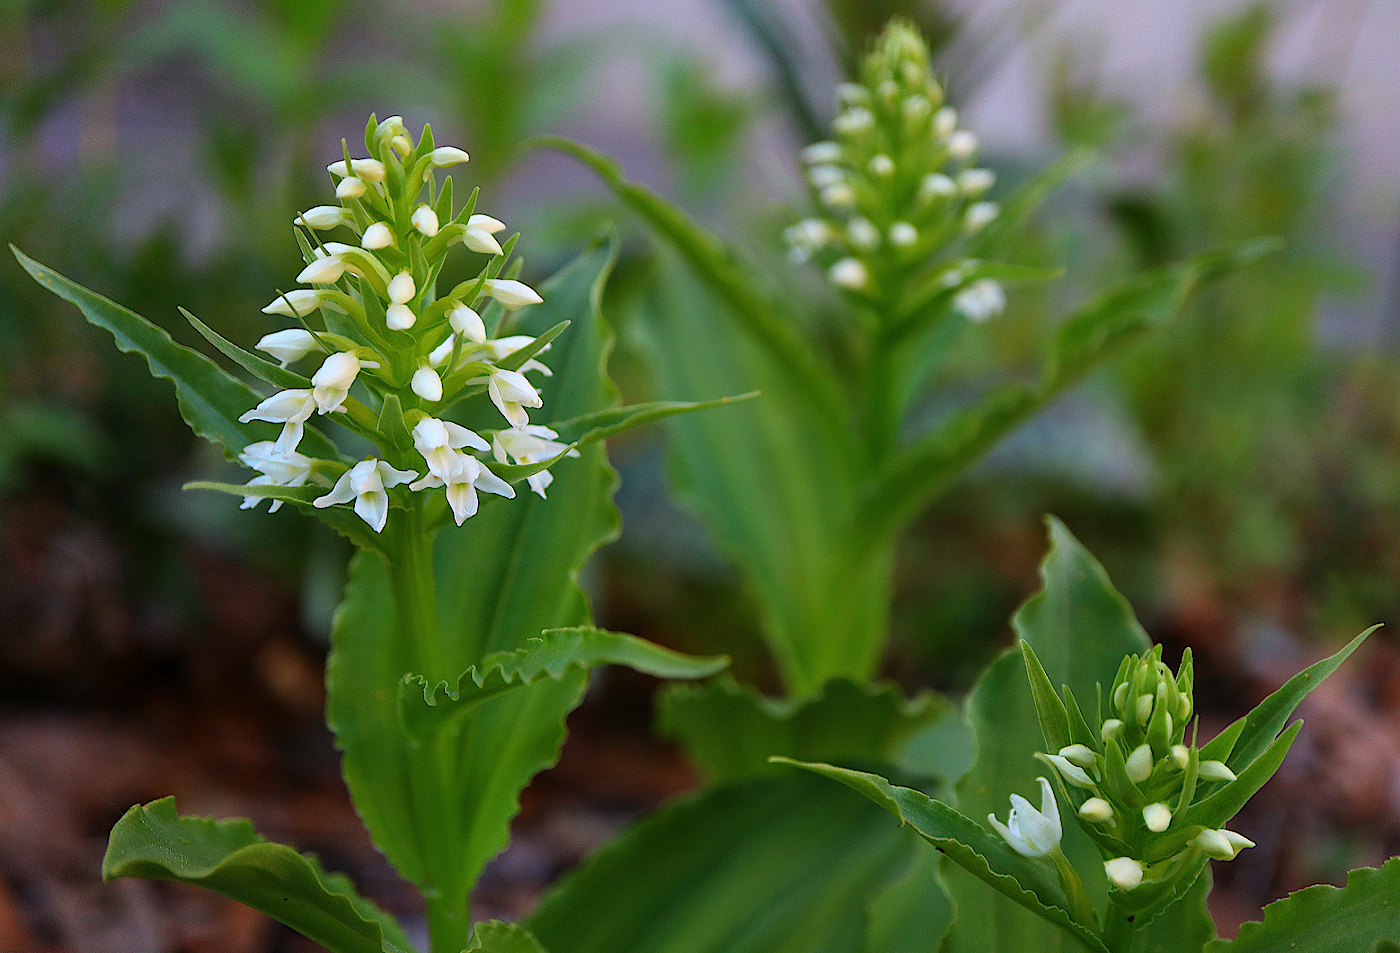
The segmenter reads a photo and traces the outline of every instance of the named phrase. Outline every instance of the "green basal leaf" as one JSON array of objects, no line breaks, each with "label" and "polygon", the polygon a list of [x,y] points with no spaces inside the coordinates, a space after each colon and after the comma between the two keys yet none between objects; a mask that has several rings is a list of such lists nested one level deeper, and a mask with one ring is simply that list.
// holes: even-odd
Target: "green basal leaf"
[{"label": "green basal leaf", "polygon": [[132,877],[172,880],[213,890],[273,917],[334,953],[409,953],[413,948],[394,919],[358,895],[344,875],[326,873],[315,858],[261,838],[246,820],[216,821],[210,818],[178,817],[173,797],[131,807],[112,830],[102,868],[103,878]]},{"label": "green basal leaf", "polygon": [[791,774],[709,789],[663,809],[609,843],[548,893],[526,925],[552,953],[861,953],[867,909],[875,894],[905,871],[918,842],[871,803],[821,779]]},{"label": "green basal leaf", "polygon": [[534,936],[521,925],[496,920],[475,924],[471,940],[463,953],[526,953],[547,953]]},{"label": "green basal leaf", "polygon": [[1311,886],[1265,907],[1263,921],[1244,924],[1236,940],[1217,940],[1206,946],[1205,953],[1352,953],[1385,949],[1385,945],[1400,942],[1400,869],[1400,858],[1392,858],[1379,869],[1363,868],[1350,871],[1344,888],[1327,885]]},{"label": "green basal leaf", "polygon": [[[564,717],[581,699],[587,675],[579,669],[517,689],[470,714],[470,730],[441,733],[447,741],[412,745],[403,730],[398,708],[398,686],[406,673],[432,670],[405,650],[384,561],[362,554],[353,563],[345,602],[338,614],[328,668],[328,718],[344,756],[343,770],[358,809],[376,844],[405,877],[465,918],[468,892],[485,863],[505,845],[520,791],[538,771],[554,763],[565,735]],[[443,648],[442,671],[464,672],[493,653],[519,650],[546,630],[589,623],[587,602],[576,582],[578,570],[597,546],[616,535],[618,520],[611,498],[617,480],[600,445],[558,464],[547,500],[528,493],[506,505],[485,506],[461,528],[448,527],[437,534],[434,557]],[[592,248],[542,287],[545,303],[521,311],[511,333],[539,334],[567,319],[572,322],[551,350],[553,376],[541,382],[543,404],[564,418],[597,412],[614,404],[616,391],[601,373],[612,338],[596,307],[614,257],[611,244]],[[478,430],[498,425],[486,417],[459,421]]]},{"label": "green basal leaf", "polygon": [[1346,660],[1379,626],[1373,626],[1359,635],[1338,652],[1298,673],[1249,713],[1237,721],[1201,749],[1201,760],[1223,760],[1238,773],[1272,745],[1299,704]]},{"label": "green basal leaf", "polygon": [[184,308],[180,306],[179,311],[194,328],[208,341],[229,358],[260,379],[282,389],[303,389],[312,387],[310,379],[282,367],[230,342]]},{"label": "green basal leaf", "polygon": [[[894,785],[879,776],[823,764],[805,763],[779,757],[779,761],[837,780],[869,798],[941,851],[948,859],[997,892],[1068,934],[1086,949],[1109,953],[1094,932],[1074,921],[1052,865],[1017,853],[998,835],[988,831],[957,810],[918,791]],[[962,905],[955,900],[955,930],[965,922],[982,937],[999,928],[980,918],[970,918]],[[980,946],[984,950],[1011,951],[1009,946]],[[1021,949],[1047,949],[1040,946],[1026,946]]]},{"label": "green basal leaf", "polygon": [[697,658],[680,654],[632,636],[590,628],[548,629],[520,650],[496,653],[466,671],[452,688],[443,681],[432,687],[422,676],[406,675],[400,687],[400,709],[408,735],[420,742],[437,732],[459,727],[464,716],[488,701],[546,678],[560,681],[571,669],[587,670],[604,664],[619,664],[658,678],[702,678],[716,673],[728,665],[727,657]]},{"label": "green basal leaf", "polygon": [[865,685],[841,678],[824,684],[818,694],[804,699],[772,699],[726,676],[701,685],[670,685],[659,700],[658,731],[682,744],[708,782],[717,784],[780,771],[768,762],[770,756],[781,755],[800,760],[895,762],[905,742],[923,727],[948,713],[947,700],[930,692],[908,700],[894,684]]},{"label": "green basal leaf", "polygon": [[867,917],[867,931],[862,953],[930,953],[937,950],[954,917],[952,904],[941,884],[940,873],[942,854],[923,849],[917,852],[904,875],[875,897],[870,906]]},{"label": "green basal leaf", "polygon": [[745,394],[698,402],[660,401],[643,403],[614,408],[552,424],[562,441],[584,445],[613,436],[628,429],[689,412],[719,407],[760,396],[756,390]]},{"label": "green basal leaf", "polygon": [[[173,341],[168,332],[135,313],[67,279],[10,246],[21,266],[42,286],[78,307],[90,323],[111,333],[120,351],[143,356],[152,375],[174,383],[181,415],[198,436],[220,445],[231,458],[252,442],[272,438],[277,433],[272,424],[260,422],[240,423],[238,417],[262,401],[258,394],[203,355]],[[329,440],[311,428],[306,428],[301,449],[308,455],[336,460],[340,456]]]}]

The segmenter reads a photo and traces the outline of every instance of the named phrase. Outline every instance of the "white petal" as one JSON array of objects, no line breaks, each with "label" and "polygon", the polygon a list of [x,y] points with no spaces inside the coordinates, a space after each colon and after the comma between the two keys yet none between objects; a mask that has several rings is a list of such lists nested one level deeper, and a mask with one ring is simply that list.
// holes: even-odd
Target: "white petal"
[{"label": "white petal", "polygon": [[542,297],[534,290],[520,281],[511,279],[488,279],[485,283],[485,290],[487,294],[508,308],[517,308],[532,304],[542,303]]},{"label": "white petal", "polygon": [[358,198],[364,195],[367,190],[364,180],[353,176],[344,178],[336,187],[335,193],[338,198]]},{"label": "white petal", "polygon": [[320,292],[312,289],[297,289],[283,294],[261,309],[263,313],[284,315],[292,317],[305,317],[312,313],[321,303],[322,298]]},{"label": "white petal", "polygon": [[389,282],[387,290],[390,301],[395,304],[406,304],[416,296],[416,287],[412,275],[407,271],[401,271]]},{"label": "white petal", "polygon": [[459,304],[449,312],[448,319],[454,332],[461,334],[468,340],[478,344],[483,343],[486,339],[486,330],[481,317],[475,310],[464,304]]},{"label": "white petal", "polygon": [[408,482],[414,479],[417,475],[416,471],[410,471],[398,470],[383,460],[375,461],[375,469],[382,485],[388,489]]},{"label": "white petal", "polygon": [[347,470],[338,480],[330,492],[314,501],[313,505],[317,508],[325,508],[332,505],[349,503],[356,497],[351,485],[352,480],[351,471]]},{"label": "white petal", "polygon": [[377,533],[382,532],[387,520],[389,506],[387,493],[382,491],[365,493],[355,497],[354,511]]},{"label": "white petal", "polygon": [[468,227],[474,228],[478,228],[489,234],[495,234],[506,229],[506,224],[491,216],[483,214],[473,214],[469,218],[467,222]]},{"label": "white petal", "polygon": [[455,523],[459,526],[478,511],[479,503],[475,486],[471,483],[448,483],[446,490],[446,497],[454,516]]},{"label": "white petal", "polygon": [[431,402],[436,402],[441,400],[443,392],[442,380],[431,366],[422,366],[413,375],[410,386],[414,393],[424,400]]},{"label": "white petal", "polygon": [[490,445],[480,436],[472,430],[450,421],[444,421],[443,424],[449,439],[448,445],[455,449],[460,449],[464,447],[469,447],[481,451],[486,451],[490,449]]},{"label": "white petal", "polygon": [[320,230],[333,228],[347,223],[350,219],[346,210],[339,206],[322,205],[308,210],[296,218],[295,223],[304,225],[310,228]]},{"label": "white petal", "polygon": [[255,348],[271,355],[284,367],[302,358],[312,351],[319,348],[313,335],[305,329],[293,328],[265,335],[256,343]]},{"label": "white petal", "polygon": [[345,272],[345,266],[339,257],[332,255],[324,257],[320,257],[306,266],[298,275],[296,280],[301,283],[320,284],[333,284],[341,278]]},{"label": "white petal", "polygon": [[366,228],[361,239],[361,247],[370,250],[378,250],[392,245],[394,241],[393,230],[384,222],[374,222]]},{"label": "white petal", "polygon": [[398,330],[405,330],[412,327],[416,320],[416,316],[406,304],[391,304],[386,310],[386,325],[389,329]]},{"label": "white petal", "polygon": [[442,146],[434,149],[429,155],[430,164],[437,167],[445,167],[469,161],[469,154],[460,148],[449,146]]},{"label": "white petal", "polygon": [[503,254],[503,250],[498,241],[489,233],[482,229],[468,226],[463,234],[462,242],[469,250],[480,253],[495,255]]},{"label": "white petal", "polygon": [[436,212],[424,204],[414,211],[411,217],[411,224],[423,235],[430,238],[436,236],[439,230],[439,221]]}]

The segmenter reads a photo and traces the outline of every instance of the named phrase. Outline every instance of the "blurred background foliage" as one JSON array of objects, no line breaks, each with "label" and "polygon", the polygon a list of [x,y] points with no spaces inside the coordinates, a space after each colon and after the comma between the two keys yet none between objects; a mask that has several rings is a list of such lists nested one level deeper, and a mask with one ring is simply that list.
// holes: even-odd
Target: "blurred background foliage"
[{"label": "blurred background foliage", "polygon": [[[1058,513],[1102,560],[1159,638],[1236,660],[1266,632],[1326,640],[1400,617],[1400,373],[1394,353],[1398,315],[1385,313],[1384,350],[1349,332],[1345,309],[1379,290],[1352,253],[1338,195],[1348,181],[1336,89],[1279,77],[1266,65],[1280,29],[1300,5],[1238,4],[1201,39],[1195,103],[1164,124],[1107,91],[1085,48],[1065,49],[1045,71],[1044,105],[1059,148],[1090,146],[1096,158],[1056,196],[1020,253],[1024,264],[1069,263],[1062,281],[1013,293],[1009,310],[954,375],[1029,361],[1053,314],[1140,269],[1260,235],[1280,239],[1275,255],[1210,287],[1172,324],[1012,440],[922,519],[901,544],[889,671],[906,683],[961,690],[1007,640],[1010,610],[1033,588],[1045,511]],[[778,237],[801,200],[794,153],[821,137],[835,108],[832,89],[891,15],[911,17],[930,40],[953,103],[968,102],[1008,50],[1035,37],[1058,4],[1010,4],[1011,13],[977,19],[936,0],[815,0],[820,43],[788,3],[710,0],[765,69],[762,83],[721,78],[710,54],[634,30],[557,37],[545,0],[485,0],[468,4],[356,0],[6,0],[0,4],[0,237],[161,324],[186,344],[199,340],[175,315],[182,304],[229,339],[248,342],[275,326],[258,310],[295,271],[291,215],[320,201],[328,182],[319,171],[371,109],[433,123],[439,140],[467,147],[486,208],[523,232],[530,276],[542,275],[611,219],[626,239],[606,311],[620,333],[612,370],[631,399],[648,398],[645,365],[633,346],[661,269],[644,239],[578,170],[525,149],[531,135],[564,130],[594,145],[589,115],[618,59],[629,60],[627,100],[646,110],[651,142],[612,149],[767,270],[789,269]],[[14,266],[0,274],[0,691],[7,703],[83,702],[121,708],[151,689],[232,696],[315,712],[316,665],[343,574],[344,546],[309,520],[241,512],[221,499],[180,493],[180,484],[226,466],[188,436],[164,387]],[[691,651],[729,651],[745,678],[769,678],[750,596],[667,491],[661,433],[614,445],[627,533],[591,570],[601,623]],[[819,280],[794,277],[814,326],[830,320],[832,300]],[[1045,158],[992,150],[986,163],[1013,184]]]}]

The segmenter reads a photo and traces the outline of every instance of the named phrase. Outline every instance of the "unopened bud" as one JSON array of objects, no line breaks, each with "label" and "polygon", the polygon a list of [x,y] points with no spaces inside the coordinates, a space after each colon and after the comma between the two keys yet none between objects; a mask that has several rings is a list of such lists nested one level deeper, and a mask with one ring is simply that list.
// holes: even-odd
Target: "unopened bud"
[{"label": "unopened bud", "polygon": [[1083,768],[1093,767],[1097,761],[1094,751],[1086,745],[1080,744],[1071,744],[1059,750],[1058,755]]},{"label": "unopened bud", "polygon": [[416,316],[406,304],[395,303],[388,306],[386,310],[386,326],[393,330],[406,330],[412,327],[416,320]]},{"label": "unopened bud", "polygon": [[411,225],[426,237],[431,238],[437,235],[439,230],[439,223],[437,213],[430,207],[424,204],[414,211],[411,217]]},{"label": "unopened bud", "polygon": [[429,155],[431,165],[437,167],[445,167],[469,161],[469,154],[460,148],[449,146],[434,148]]},{"label": "unopened bud", "polygon": [[891,227],[889,233],[889,241],[896,247],[906,248],[915,245],[918,241],[919,235],[917,229],[908,222],[896,222]]},{"label": "unopened bud", "polygon": [[829,270],[828,275],[833,284],[852,290],[864,290],[869,284],[869,275],[868,271],[863,263],[853,258],[844,258],[834,264]]},{"label": "unopened bud", "polygon": [[1198,777],[1204,781],[1233,781],[1237,779],[1237,775],[1223,762],[1215,760],[1201,762],[1198,769]]},{"label": "unopened bud", "polygon": [[1149,778],[1152,771],[1153,761],[1152,752],[1150,746],[1144,743],[1136,748],[1127,758],[1125,766],[1128,777],[1134,783],[1141,783]]},{"label": "unopened bud", "polygon": [[389,282],[387,290],[390,301],[394,304],[402,305],[412,300],[416,294],[416,287],[412,275],[407,271],[402,271]]},{"label": "unopened bud", "polygon": [[1170,753],[1173,760],[1179,769],[1184,771],[1189,767],[1190,754],[1189,749],[1184,745],[1178,744],[1172,746]]},{"label": "unopened bud", "polygon": [[1124,722],[1118,719],[1108,719],[1103,722],[1100,733],[1102,740],[1106,742],[1119,736],[1125,727]]},{"label": "unopened bud", "polygon": [[432,367],[422,366],[413,375],[410,385],[412,390],[421,398],[430,402],[436,402],[441,400],[443,392],[442,382],[438,374]]},{"label": "unopened bud", "polygon": [[868,220],[862,217],[855,217],[848,223],[847,232],[851,244],[858,249],[868,251],[877,247],[880,243],[881,237],[877,228]]},{"label": "unopened bud", "polygon": [[953,134],[957,127],[958,117],[957,112],[952,106],[944,106],[935,115],[933,124],[935,135],[942,140]]},{"label": "unopened bud", "polygon": [[1149,805],[1142,810],[1144,822],[1148,829],[1156,834],[1164,831],[1170,826],[1172,818],[1171,812],[1167,805],[1159,802]]},{"label": "unopened bud", "polygon": [[461,335],[471,342],[478,344],[483,343],[486,339],[486,330],[480,315],[472,308],[464,304],[459,304],[449,312],[448,319],[453,331]]},{"label": "unopened bud", "polygon": [[1110,804],[1102,798],[1096,797],[1090,797],[1081,806],[1078,813],[1081,818],[1092,823],[1103,823],[1113,818],[1113,810]]},{"label": "unopened bud", "polygon": [[868,165],[868,169],[872,175],[882,178],[891,176],[895,171],[895,165],[893,159],[887,155],[882,153],[873,156]]},{"label": "unopened bud", "polygon": [[338,198],[358,198],[364,195],[367,189],[364,181],[357,177],[351,176],[341,180],[334,191]]},{"label": "unopened bud", "polygon": [[1154,696],[1150,694],[1141,694],[1137,700],[1136,705],[1136,716],[1139,725],[1144,725],[1150,720],[1152,713],[1154,700]]},{"label": "unopened bud", "polygon": [[1119,857],[1105,862],[1104,867],[1108,879],[1115,888],[1122,890],[1132,890],[1141,884],[1145,871],[1144,865],[1139,861],[1126,857]]},{"label": "unopened bud", "polygon": [[810,144],[801,151],[800,156],[803,162],[810,165],[827,164],[839,162],[843,155],[841,147],[838,143],[827,141]]},{"label": "unopened bud", "polygon": [[380,222],[374,222],[365,229],[361,241],[361,247],[370,250],[378,250],[392,245],[394,241],[394,233],[386,223]]},{"label": "unopened bud", "polygon": [[976,151],[978,146],[977,136],[969,130],[958,130],[948,137],[947,148],[951,157],[956,160],[964,160],[971,157]]}]

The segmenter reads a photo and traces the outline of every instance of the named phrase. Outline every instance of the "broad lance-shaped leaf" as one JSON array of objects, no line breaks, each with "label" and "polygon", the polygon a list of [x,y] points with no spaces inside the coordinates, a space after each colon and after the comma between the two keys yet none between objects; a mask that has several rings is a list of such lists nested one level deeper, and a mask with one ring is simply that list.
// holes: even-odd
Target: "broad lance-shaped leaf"
[{"label": "broad lance-shaped leaf", "polygon": [[757,594],[766,637],[792,696],[809,696],[830,678],[872,679],[885,637],[892,546],[861,562],[852,564],[838,542],[862,478],[856,469],[859,453],[851,441],[839,445],[830,439],[817,407],[792,381],[775,359],[727,319],[724,305],[670,255],[663,254],[645,306],[646,314],[632,326],[658,393],[669,397],[701,399],[758,389],[762,397],[718,412],[681,416],[668,426],[670,461],[677,490],[707,526],[718,547],[740,567]]},{"label": "broad lance-shaped leaf", "polygon": [[873,804],[828,781],[793,772],[707,790],[664,808],[617,837],[552,889],[526,924],[552,953],[863,953],[866,911],[875,894],[904,873],[914,851],[924,847]]},{"label": "broad lance-shaped leaf", "polygon": [[[398,715],[398,687],[405,673],[426,671],[400,636],[386,565],[380,558],[362,554],[354,560],[345,602],[337,617],[328,669],[328,718],[344,756],[343,770],[358,809],[378,846],[404,876],[464,916],[469,891],[483,865],[505,845],[521,789],[541,770],[556,761],[565,733],[564,718],[582,697],[587,675],[579,669],[517,689],[470,714],[470,730],[445,734],[456,746],[431,743],[412,746]],[[589,623],[587,601],[576,581],[578,570],[597,546],[616,535],[618,520],[611,498],[617,479],[598,444],[556,465],[547,501],[527,493],[502,505],[485,506],[461,528],[450,527],[437,534],[434,556],[445,671],[460,674],[495,652],[519,650],[545,630]],[[568,318],[572,322],[550,351],[553,376],[540,384],[544,406],[563,419],[596,412],[613,405],[616,391],[601,373],[612,339],[596,305],[614,254],[611,244],[590,249],[541,288],[545,303],[523,310],[506,333],[539,334]],[[499,426],[499,415],[459,421],[478,429]]]},{"label": "broad lance-shaped leaf", "polygon": [[[141,354],[153,376],[174,383],[181,415],[198,436],[220,445],[231,458],[250,443],[276,436],[275,425],[260,422],[242,423],[237,418],[261,402],[261,396],[198,352],[174,342],[167,331],[126,308],[67,279],[10,246],[21,266],[41,285],[79,308],[90,323],[111,333],[120,351]],[[340,457],[334,446],[319,432],[307,427],[300,449],[309,455],[329,459]]]},{"label": "broad lance-shaped leaf", "polygon": [[949,704],[940,696],[928,692],[908,700],[895,684],[866,685],[839,678],[825,684],[817,695],[802,699],[772,699],[727,677],[701,684],[668,686],[660,698],[657,720],[659,732],[680,742],[711,784],[727,783],[757,774],[772,774],[779,770],[768,762],[770,756],[781,755],[800,760],[897,762],[904,742],[927,724],[948,714]]},{"label": "broad lance-shaped leaf", "polygon": [[553,424],[560,440],[585,445],[614,435],[631,428],[685,413],[719,407],[758,397],[760,392],[753,391],[740,395],[696,402],[672,401],[655,401],[613,408]]},{"label": "broad lance-shaped leaf", "polygon": [[517,924],[494,920],[476,924],[470,941],[464,953],[547,953],[536,938],[525,928]]},{"label": "broad lance-shaped leaf", "polygon": [[229,341],[211,328],[182,306],[180,312],[192,326],[208,341],[226,356],[262,380],[282,389],[309,388],[313,386],[310,379],[263,358]]},{"label": "broad lance-shaped leaf", "polygon": [[357,894],[345,876],[326,873],[316,859],[260,837],[247,820],[216,821],[210,818],[178,817],[173,797],[132,807],[111,831],[102,869],[104,880],[127,876],[178,881],[213,890],[273,917],[335,953],[409,953],[413,948],[394,919]]},{"label": "broad lance-shaped leaf", "polygon": [[523,649],[493,654],[466,671],[452,688],[443,681],[434,686],[421,676],[406,676],[400,688],[400,708],[408,735],[419,742],[438,732],[461,725],[462,719],[486,702],[544,679],[561,680],[571,669],[588,670],[599,665],[619,664],[658,678],[702,678],[720,671],[729,664],[726,657],[699,658],[686,656],[629,635],[581,627],[545,631],[539,639],[531,639]]},{"label": "broad lance-shaped leaf", "polygon": [[[1068,934],[1086,949],[1109,953],[1096,934],[1072,918],[1052,864],[1016,853],[998,834],[990,832],[959,811],[918,791],[894,785],[878,775],[823,764],[798,762],[780,758],[776,760],[831,778],[868,797],[943,852],[946,857],[986,885]],[[953,927],[976,932],[980,936],[995,935],[999,928],[979,918],[971,918],[959,903]],[[1012,948],[1003,944],[978,948],[1009,953]],[[1020,949],[1052,949],[1045,946],[1025,946]]]},{"label": "broad lance-shaped leaf", "polygon": [[1243,924],[1235,941],[1217,940],[1205,947],[1205,953],[1364,953],[1393,948],[1386,945],[1400,943],[1400,858],[1393,858],[1378,869],[1364,868],[1349,871],[1345,887],[1319,885],[1306,888],[1265,907],[1263,921]]}]

